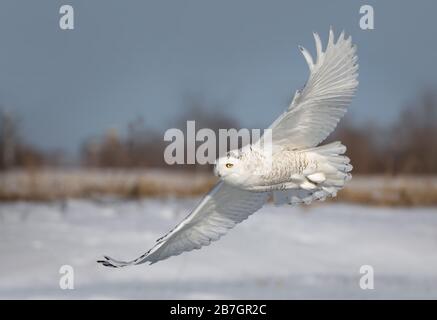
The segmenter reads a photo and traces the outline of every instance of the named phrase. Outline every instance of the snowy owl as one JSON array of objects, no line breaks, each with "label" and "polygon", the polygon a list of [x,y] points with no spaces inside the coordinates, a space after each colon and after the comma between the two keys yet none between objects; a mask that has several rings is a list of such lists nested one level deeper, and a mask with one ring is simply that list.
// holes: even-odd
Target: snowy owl
[{"label": "snowy owl", "polygon": [[187,217],[166,235],[158,239],[154,247],[136,259],[128,262],[119,261],[106,257],[98,262],[106,266],[117,267],[140,264],[148,262],[152,264],[164,259],[205,246],[218,239],[237,224],[259,209],[272,197],[277,204],[286,203],[292,204],[303,203],[307,204],[315,200],[322,200],[337,193],[351,177],[349,172],[353,169],[348,158],[344,154],[347,148],[338,142],[317,146],[332,132],[350,104],[358,85],[358,69],[356,48],[352,43],[351,37],[346,38],[343,31],[335,42],[332,27],[329,32],[328,42],[325,51],[318,33],[314,33],[316,52],[316,60],[304,47],[298,46],[309,67],[310,75],[304,87],[296,92],[290,106],[270,127],[272,148],[269,170],[256,172],[257,168],[262,168],[267,158],[257,143],[231,152],[216,161],[214,170],[220,180]]}]

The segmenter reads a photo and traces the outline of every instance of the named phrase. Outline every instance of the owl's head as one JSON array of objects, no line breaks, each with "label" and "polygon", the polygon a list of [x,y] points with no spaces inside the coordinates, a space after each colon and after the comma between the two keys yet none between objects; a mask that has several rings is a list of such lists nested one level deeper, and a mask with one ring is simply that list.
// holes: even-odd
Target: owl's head
[{"label": "owl's head", "polygon": [[231,151],[226,154],[226,156],[217,159],[215,163],[214,173],[219,177],[224,180],[232,184],[238,184],[240,177],[244,170],[242,158],[241,154],[236,153]]}]

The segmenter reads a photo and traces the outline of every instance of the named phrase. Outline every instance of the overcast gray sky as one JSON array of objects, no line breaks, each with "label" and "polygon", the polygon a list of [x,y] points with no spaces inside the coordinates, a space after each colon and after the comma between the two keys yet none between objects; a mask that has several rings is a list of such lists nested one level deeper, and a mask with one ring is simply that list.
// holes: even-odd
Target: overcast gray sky
[{"label": "overcast gray sky", "polygon": [[[24,134],[34,143],[47,148],[59,147],[74,151],[85,138],[101,133],[111,127],[124,128],[129,120],[142,115],[147,125],[159,129],[166,129],[174,118],[183,112],[183,98],[188,94],[200,94],[213,106],[222,102],[228,106],[224,112],[232,113],[244,126],[267,126],[286,106],[295,90],[304,84],[309,71],[296,45],[301,44],[314,52],[312,31],[318,31],[325,42],[330,24],[338,32],[345,28],[357,44],[360,63],[359,91],[348,116],[356,122],[376,121],[383,124],[395,119],[400,109],[424,88],[437,88],[436,63],[437,54],[436,27],[437,2],[432,0],[410,1],[329,1],[187,0],[121,1],[97,0],[43,1],[1,0],[0,5],[0,105],[14,111],[21,117]],[[72,4],[75,10],[75,31],[62,31],[59,27],[59,7],[64,4]],[[372,4],[375,10],[375,31],[362,31],[359,26],[359,7],[364,4]]]}]

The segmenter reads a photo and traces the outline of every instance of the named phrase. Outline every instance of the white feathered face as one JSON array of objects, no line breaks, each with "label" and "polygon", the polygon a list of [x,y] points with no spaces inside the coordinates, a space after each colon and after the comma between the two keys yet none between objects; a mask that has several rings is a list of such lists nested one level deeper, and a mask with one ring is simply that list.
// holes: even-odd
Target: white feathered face
[{"label": "white feathered face", "polygon": [[232,152],[230,152],[225,156],[217,159],[214,170],[215,175],[228,182],[232,184],[238,184],[240,176],[243,174],[244,169],[241,157]]}]

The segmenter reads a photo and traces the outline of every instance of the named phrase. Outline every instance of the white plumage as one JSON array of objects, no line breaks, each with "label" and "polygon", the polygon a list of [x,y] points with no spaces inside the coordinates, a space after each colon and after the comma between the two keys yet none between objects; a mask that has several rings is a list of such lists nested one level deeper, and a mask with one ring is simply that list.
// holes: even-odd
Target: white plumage
[{"label": "white plumage", "polygon": [[289,203],[309,203],[315,200],[323,200],[327,197],[336,195],[350,177],[351,166],[347,157],[343,155],[347,148],[339,142],[318,146],[334,129],[349,105],[357,87],[358,66],[355,46],[352,45],[351,37],[346,38],[343,31],[336,42],[331,28],[329,35],[327,47],[323,50],[320,37],[314,33],[317,54],[315,61],[306,49],[299,47],[309,67],[310,75],[304,88],[297,91],[290,106],[270,127],[272,131],[273,154],[266,154],[258,143],[228,153],[226,157],[220,158],[216,161],[215,172],[222,179],[201,201],[193,211],[185,219],[166,235],[158,240],[154,247],[138,258],[129,262],[119,261],[106,257],[98,262],[106,266],[119,267],[147,262],[151,264],[175,255],[205,246],[218,239],[230,229],[256,211],[272,196],[276,204]]},{"label": "white plumage", "polygon": [[330,29],[327,49],[323,51],[319,34],[314,33],[317,53],[317,57],[314,63],[311,56],[305,48],[300,47],[310,69],[310,76],[303,90],[297,91],[292,102],[287,111],[276,120],[271,126],[273,130],[273,141],[275,145],[290,146],[298,148],[313,147],[320,143],[333,131],[349,105],[358,85],[357,76],[358,65],[357,63],[356,48],[352,43],[351,37],[346,39],[343,31],[335,44],[333,31]]}]

